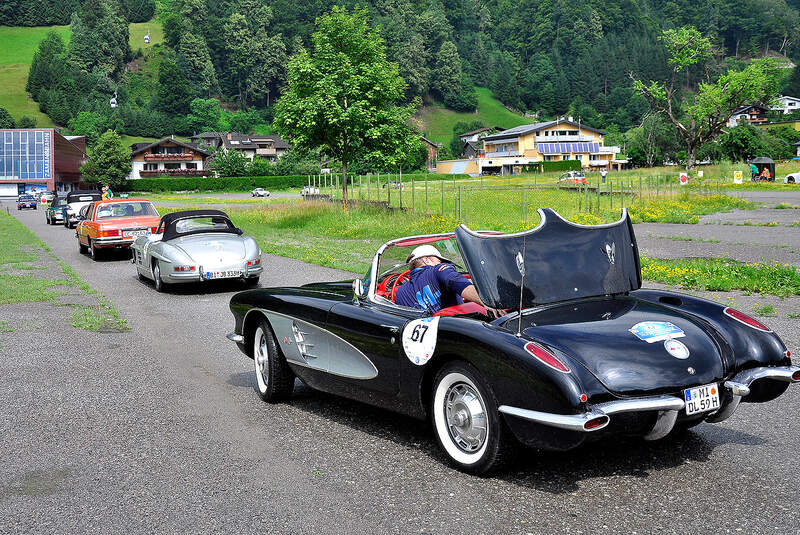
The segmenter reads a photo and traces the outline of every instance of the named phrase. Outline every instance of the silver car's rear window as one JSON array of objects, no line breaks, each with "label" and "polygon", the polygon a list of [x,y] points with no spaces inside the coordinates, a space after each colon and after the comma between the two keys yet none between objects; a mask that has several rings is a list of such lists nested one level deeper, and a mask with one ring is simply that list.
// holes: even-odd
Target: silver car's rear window
[{"label": "silver car's rear window", "polygon": [[231,228],[227,219],[216,217],[198,217],[194,218],[180,220],[175,223],[175,231],[180,234],[198,231],[228,230]]}]

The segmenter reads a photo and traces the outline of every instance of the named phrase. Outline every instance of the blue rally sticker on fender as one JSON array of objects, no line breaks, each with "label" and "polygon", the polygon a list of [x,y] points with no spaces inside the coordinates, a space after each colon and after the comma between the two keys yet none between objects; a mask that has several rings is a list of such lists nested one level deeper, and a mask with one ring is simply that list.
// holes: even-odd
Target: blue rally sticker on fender
[{"label": "blue rally sticker on fender", "polygon": [[652,343],[656,342],[685,336],[684,331],[675,325],[669,322],[648,321],[635,324],[629,331],[638,338],[648,343]]}]

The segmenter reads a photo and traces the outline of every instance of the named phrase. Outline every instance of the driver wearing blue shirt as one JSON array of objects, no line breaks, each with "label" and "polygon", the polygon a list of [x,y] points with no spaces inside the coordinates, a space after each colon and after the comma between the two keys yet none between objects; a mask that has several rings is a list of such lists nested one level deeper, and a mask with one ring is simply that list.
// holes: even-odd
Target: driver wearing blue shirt
[{"label": "driver wearing blue shirt", "polygon": [[[415,248],[407,258],[407,262],[410,266],[409,281],[403,284],[398,288],[395,298],[395,303],[403,306],[425,310],[435,313],[444,308],[461,304],[465,301],[470,301],[485,307],[471,281],[457,271],[450,260],[444,258],[433,245],[422,245]],[[498,317],[503,313],[494,309],[487,308],[487,314]]]}]

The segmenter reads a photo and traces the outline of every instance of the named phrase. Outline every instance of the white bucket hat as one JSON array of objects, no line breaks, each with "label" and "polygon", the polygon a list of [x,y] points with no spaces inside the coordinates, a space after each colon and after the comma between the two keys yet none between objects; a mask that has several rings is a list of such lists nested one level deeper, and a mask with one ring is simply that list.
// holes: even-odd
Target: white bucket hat
[{"label": "white bucket hat", "polygon": [[438,249],[431,245],[427,244],[425,245],[421,245],[413,249],[413,251],[408,256],[406,262],[409,264],[420,258],[431,256],[437,257],[443,262],[448,263],[452,263],[452,261],[442,256]]}]

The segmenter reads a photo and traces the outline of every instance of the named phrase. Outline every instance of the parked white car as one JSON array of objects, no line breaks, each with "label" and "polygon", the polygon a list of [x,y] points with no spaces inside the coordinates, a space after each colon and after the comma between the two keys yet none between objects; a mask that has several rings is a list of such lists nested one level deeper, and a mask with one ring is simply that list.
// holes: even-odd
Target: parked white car
[{"label": "parked white car", "polygon": [[73,229],[79,220],[78,217],[81,209],[91,203],[102,199],[102,193],[98,190],[73,190],[67,194],[63,222],[65,227]]},{"label": "parked white car", "polygon": [[793,184],[800,184],[800,172],[794,172],[796,173],[791,173],[787,175],[784,179],[784,183]]},{"label": "parked white car", "polygon": [[312,187],[307,185],[307,186],[303,187],[300,193],[303,197],[307,196],[308,195],[317,195],[321,194],[319,188]]},{"label": "parked white car", "polygon": [[265,198],[270,196],[270,192],[260,187],[253,189],[250,196],[254,197],[265,197]]}]

